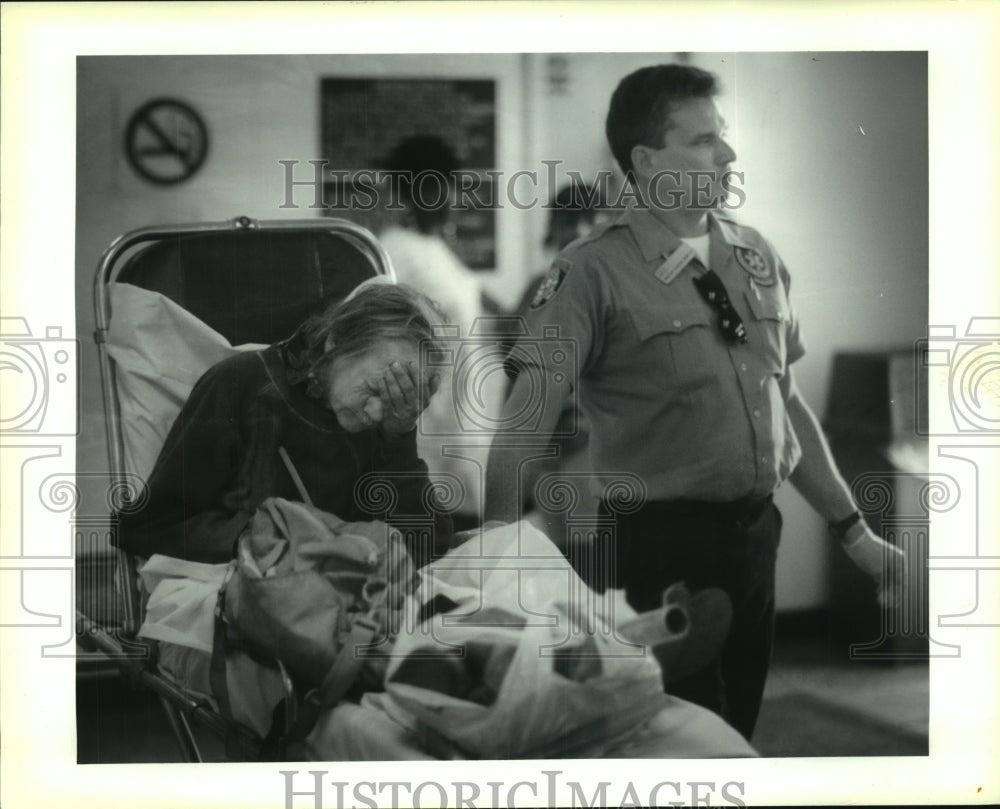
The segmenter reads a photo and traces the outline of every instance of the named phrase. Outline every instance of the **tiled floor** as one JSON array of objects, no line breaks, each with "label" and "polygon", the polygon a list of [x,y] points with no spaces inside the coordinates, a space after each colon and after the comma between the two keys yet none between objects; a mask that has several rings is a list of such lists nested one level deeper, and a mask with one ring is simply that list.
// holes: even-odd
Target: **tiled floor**
[{"label": "tiled floor", "polygon": [[765,699],[793,692],[807,692],[828,701],[849,707],[915,733],[926,734],[929,720],[929,686],[927,661],[903,661],[897,662],[852,660],[845,655],[838,655],[819,642],[797,641],[778,648],[765,693]]},{"label": "tiled floor", "polygon": [[777,646],[753,743],[763,756],[846,756],[927,755],[930,694],[927,660],[901,660],[893,661],[850,658],[846,647],[815,638],[811,639],[786,639]]}]

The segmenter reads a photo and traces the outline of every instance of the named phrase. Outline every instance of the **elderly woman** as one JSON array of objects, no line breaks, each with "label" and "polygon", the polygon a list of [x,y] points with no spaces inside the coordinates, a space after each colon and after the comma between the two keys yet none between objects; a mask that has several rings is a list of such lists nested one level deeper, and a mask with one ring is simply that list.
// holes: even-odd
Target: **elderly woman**
[{"label": "elderly woman", "polygon": [[[390,285],[365,285],[342,303],[307,321],[290,339],[262,350],[241,354],[215,365],[200,379],[173,425],[147,484],[148,503],[141,510],[121,514],[117,541],[123,549],[142,557],[158,554],[197,562],[218,563],[233,559],[238,539],[259,505],[269,496],[301,501],[303,490],[315,506],[350,522],[383,518],[390,524],[428,526],[432,542],[417,547],[417,533],[404,531],[411,556],[419,566],[448,548],[452,537],[452,518],[424,495],[428,482],[427,469],[416,450],[416,419],[439,384],[435,377],[419,379],[419,343],[431,339],[437,313],[428,300],[410,288]],[[368,474],[394,486],[397,498],[390,514],[374,515],[358,502],[357,483]]]},{"label": "elderly woman", "polygon": [[[194,693],[219,697],[221,682],[212,680],[214,607],[224,572],[260,505],[269,498],[308,502],[346,530],[378,535],[377,520],[397,527],[417,567],[448,550],[453,534],[452,519],[429,490],[428,472],[416,449],[416,421],[439,384],[435,377],[421,378],[419,363],[420,342],[431,340],[440,315],[427,298],[408,287],[368,282],[346,299],[306,322],[288,340],[258,351],[240,353],[213,366],[198,381],[173,425],[148,480],[146,506],[119,513],[118,545],[133,554],[150,560],[142,565],[142,578],[149,595],[147,615],[139,634],[159,642],[158,669]],[[225,653],[225,689],[233,718],[264,736],[270,727],[272,710],[285,693],[279,673],[236,648]],[[393,488],[395,497],[365,502],[363,481]],[[378,678],[364,677],[357,687],[366,689]]]}]

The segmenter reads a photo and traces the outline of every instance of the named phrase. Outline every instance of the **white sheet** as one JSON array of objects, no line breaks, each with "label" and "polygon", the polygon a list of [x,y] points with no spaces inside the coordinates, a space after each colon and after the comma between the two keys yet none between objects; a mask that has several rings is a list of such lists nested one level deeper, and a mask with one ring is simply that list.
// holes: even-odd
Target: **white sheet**
[{"label": "white sheet", "polygon": [[[436,743],[438,756],[429,752],[429,746],[408,715],[395,705],[389,694],[365,694],[360,704],[344,703],[321,715],[315,727],[299,750],[292,750],[295,759],[330,761],[363,760],[426,760],[463,758],[457,750],[447,751],[440,740]],[[752,758],[760,756],[749,743],[720,717],[706,709],[676,697],[667,697],[667,704],[654,716],[628,733],[574,752],[573,758],[648,759]]]},{"label": "white sheet", "polygon": [[[139,634],[167,642],[161,646],[160,667],[177,682],[198,693],[208,695],[215,597],[227,565],[207,565],[154,555],[142,569],[143,582],[151,589],[149,613]],[[304,744],[303,757],[312,760],[415,760],[435,758],[414,715],[390,693],[366,695],[360,705],[344,703],[323,714]],[[732,728],[712,712],[675,697],[660,695],[662,707],[632,729],[595,741],[586,749],[572,751],[575,756],[601,758],[686,758],[753,757],[758,753]],[[496,567],[490,572],[468,563],[479,554],[478,535],[443,560],[436,575],[425,580],[425,586],[460,601],[484,589],[504,591],[515,585],[525,609],[537,609],[530,580],[508,566],[518,556],[526,569],[547,578],[561,572],[548,569],[554,546],[532,526],[522,522],[483,534],[488,538],[483,549]],[[263,735],[269,726],[272,709],[283,695],[278,673],[243,656],[227,662],[227,677],[234,714],[239,721]],[[627,619],[632,611],[614,594],[618,620]],[[454,749],[449,757],[461,757]],[[545,556],[546,565],[537,564]]]}]

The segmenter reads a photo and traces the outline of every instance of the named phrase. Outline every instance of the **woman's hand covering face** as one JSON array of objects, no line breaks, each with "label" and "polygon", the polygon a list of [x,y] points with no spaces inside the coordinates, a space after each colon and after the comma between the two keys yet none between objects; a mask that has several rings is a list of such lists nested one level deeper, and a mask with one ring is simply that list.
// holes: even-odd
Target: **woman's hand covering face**
[{"label": "woman's hand covering face", "polygon": [[422,381],[417,360],[417,347],[409,343],[398,341],[377,345],[367,354],[334,358],[327,374],[328,384],[327,401],[342,426],[351,433],[380,427],[387,438],[402,435],[414,429],[418,417],[440,385],[438,375],[430,375]]},{"label": "woman's hand covering face", "polygon": [[370,383],[380,394],[369,399],[365,406],[365,413],[373,423],[379,424],[386,437],[396,437],[412,431],[416,426],[418,416],[427,406],[431,397],[437,392],[440,382],[438,375],[431,375],[421,383],[416,362],[393,361],[385,369],[381,377],[371,379]]}]

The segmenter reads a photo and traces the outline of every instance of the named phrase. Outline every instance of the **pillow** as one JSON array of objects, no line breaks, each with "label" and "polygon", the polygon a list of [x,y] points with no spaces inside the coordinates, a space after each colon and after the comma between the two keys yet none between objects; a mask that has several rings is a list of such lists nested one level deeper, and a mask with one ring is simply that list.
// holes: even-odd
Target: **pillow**
[{"label": "pillow", "polygon": [[262,348],[260,344],[245,344],[234,347],[221,335],[164,295],[124,283],[113,283],[110,290],[112,316],[107,339],[108,352],[115,365],[126,471],[146,478],[152,469],[169,430],[195,383],[208,368],[235,353]]}]

